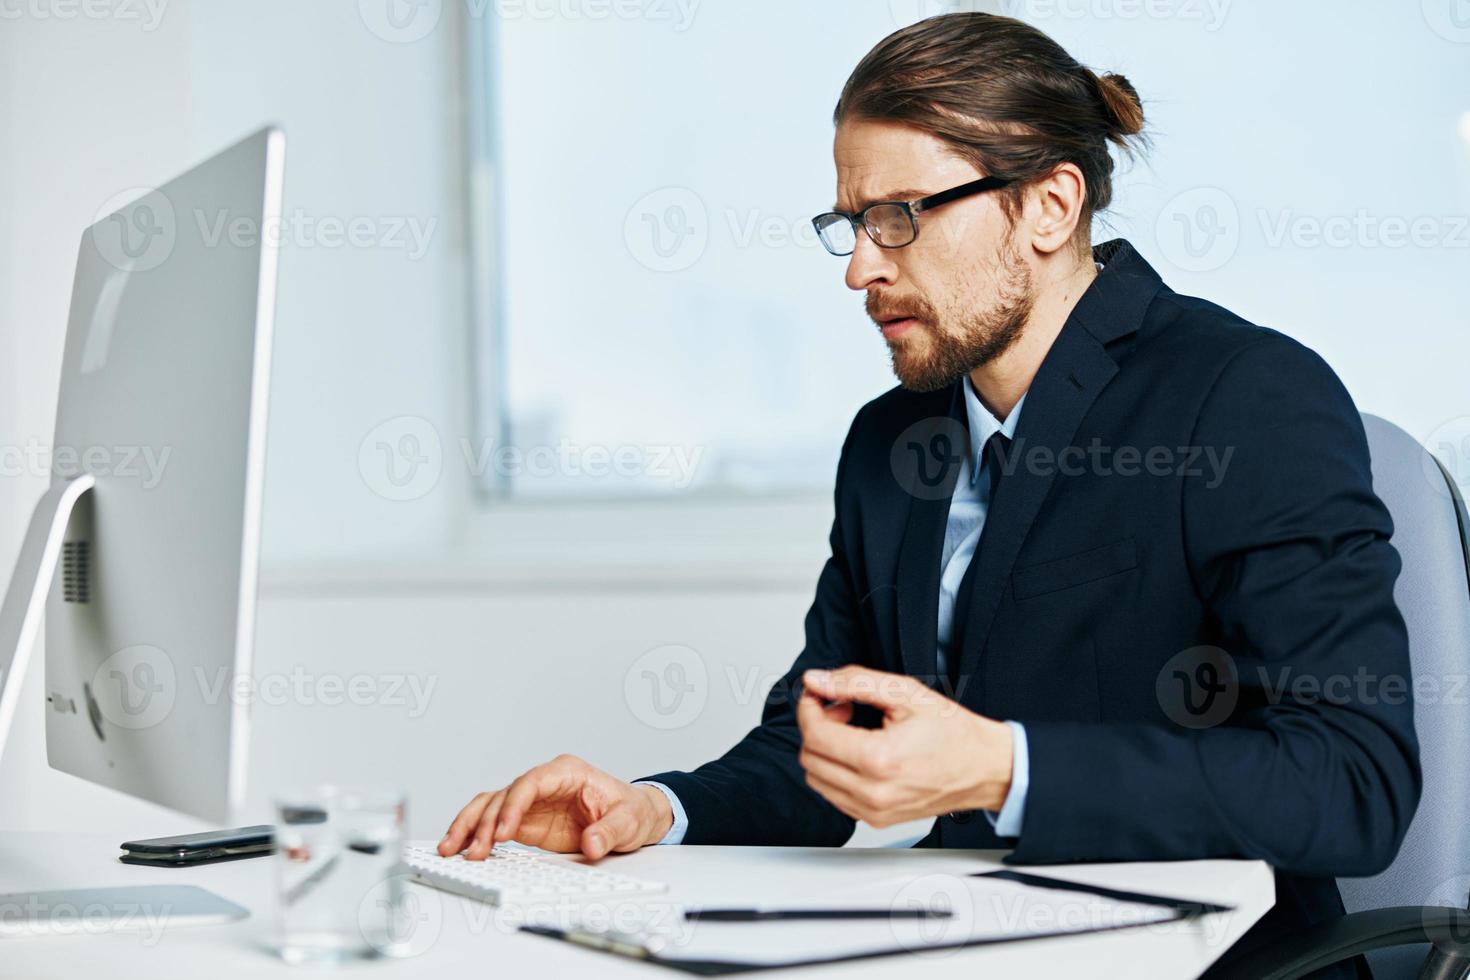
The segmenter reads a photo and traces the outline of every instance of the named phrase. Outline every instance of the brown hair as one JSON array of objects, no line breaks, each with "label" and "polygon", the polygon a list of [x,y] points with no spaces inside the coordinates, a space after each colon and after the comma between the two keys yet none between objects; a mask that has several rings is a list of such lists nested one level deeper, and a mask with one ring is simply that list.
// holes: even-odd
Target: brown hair
[{"label": "brown hair", "polygon": [[1005,212],[1013,221],[1019,210],[1025,183],[1049,175],[1059,163],[1072,162],[1081,171],[1087,191],[1078,233],[1079,248],[1089,244],[1091,215],[1106,208],[1111,200],[1114,163],[1108,142],[1131,154],[1136,144],[1143,142],[1143,110],[1135,87],[1120,74],[1098,75],[1078,62],[1045,33],[1016,19],[984,13],[953,13],[927,18],[887,36],[863,58],[845,84],[834,113],[834,124],[850,118],[907,123],[945,140],[983,172],[1015,181],[1000,196]]}]

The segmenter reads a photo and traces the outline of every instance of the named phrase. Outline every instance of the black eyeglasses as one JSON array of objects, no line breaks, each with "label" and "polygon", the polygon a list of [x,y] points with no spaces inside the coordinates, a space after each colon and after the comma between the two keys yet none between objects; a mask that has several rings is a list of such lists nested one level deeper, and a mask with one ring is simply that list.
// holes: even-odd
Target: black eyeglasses
[{"label": "black eyeglasses", "polygon": [[834,211],[817,215],[812,222],[821,243],[832,254],[838,256],[850,255],[856,247],[857,230],[861,225],[874,243],[883,248],[901,248],[913,242],[918,236],[917,214],[968,196],[1005,187],[1012,181],[1002,178],[988,176],[912,201],[877,202],[856,213]]}]

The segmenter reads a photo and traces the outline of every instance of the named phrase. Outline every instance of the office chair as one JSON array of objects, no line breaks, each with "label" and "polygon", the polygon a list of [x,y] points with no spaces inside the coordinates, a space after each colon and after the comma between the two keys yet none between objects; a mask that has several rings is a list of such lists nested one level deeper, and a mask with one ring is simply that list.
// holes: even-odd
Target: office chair
[{"label": "office chair", "polygon": [[[1397,857],[1386,871],[1370,878],[1338,879],[1346,915],[1242,956],[1207,976],[1227,980],[1291,980],[1359,954],[1366,954],[1376,980],[1463,980],[1470,971],[1470,797],[1470,659],[1470,528],[1464,503],[1448,473],[1414,438],[1385,420],[1364,413],[1375,490],[1388,507],[1394,523],[1393,543],[1404,563],[1394,594],[1407,625],[1415,687],[1415,717],[1423,772],[1422,799]],[[1417,684],[1432,684],[1421,696]]]}]

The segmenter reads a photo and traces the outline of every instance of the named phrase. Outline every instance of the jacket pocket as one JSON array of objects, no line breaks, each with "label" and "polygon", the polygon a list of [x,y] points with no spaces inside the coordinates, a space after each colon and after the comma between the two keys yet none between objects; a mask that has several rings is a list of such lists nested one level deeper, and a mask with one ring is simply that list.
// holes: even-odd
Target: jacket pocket
[{"label": "jacket pocket", "polygon": [[1065,557],[1016,569],[1012,573],[1013,595],[1018,601],[1084,584],[1132,569],[1137,566],[1137,550],[1134,538],[1128,538]]}]

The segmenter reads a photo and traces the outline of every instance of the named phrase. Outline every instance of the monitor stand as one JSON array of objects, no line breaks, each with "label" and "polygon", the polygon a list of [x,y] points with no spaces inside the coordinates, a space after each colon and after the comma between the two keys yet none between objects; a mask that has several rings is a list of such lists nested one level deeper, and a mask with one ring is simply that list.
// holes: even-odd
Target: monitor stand
[{"label": "monitor stand", "polygon": [[96,485],[94,475],[86,474],[66,482],[55,483],[42,497],[35,507],[0,613],[0,756],[3,752],[20,696],[22,684],[44,613],[46,600],[60,556],[67,526],[78,501]]},{"label": "monitor stand", "polygon": [[[248,911],[199,887],[179,885],[141,885],[135,886],[17,892],[0,895],[0,936],[142,931],[176,925],[215,923],[244,917]],[[10,730],[71,515],[79,501],[96,486],[94,476],[87,474],[53,485],[37,503],[0,611],[0,754]]]}]

